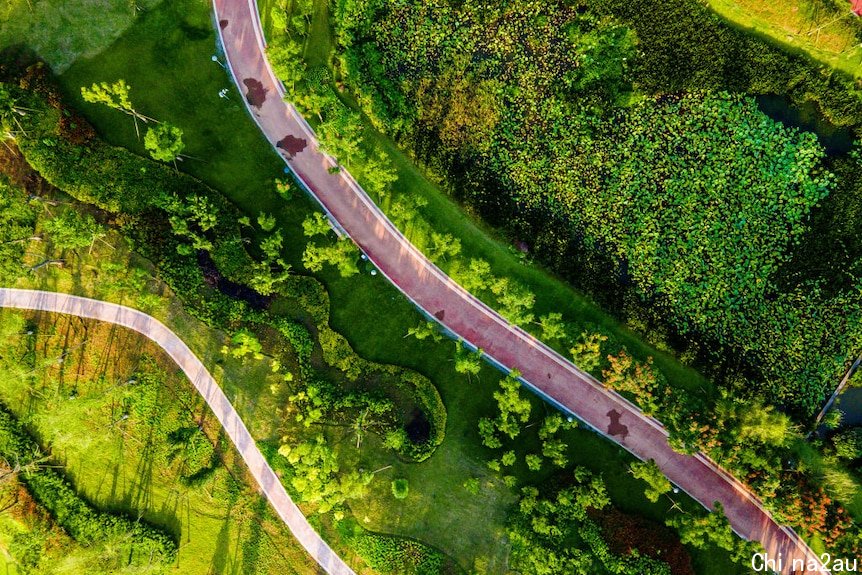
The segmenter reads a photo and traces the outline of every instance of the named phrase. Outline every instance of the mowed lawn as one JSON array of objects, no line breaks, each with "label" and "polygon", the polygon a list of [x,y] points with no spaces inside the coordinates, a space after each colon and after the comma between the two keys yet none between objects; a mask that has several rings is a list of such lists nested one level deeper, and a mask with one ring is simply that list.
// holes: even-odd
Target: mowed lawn
[{"label": "mowed lawn", "polygon": [[862,22],[850,12],[851,4],[848,0],[789,0],[785,2],[776,2],[768,0],[707,0],[706,4],[718,14],[736,26],[767,37],[780,44],[793,50],[804,52],[816,60],[858,78],[862,77]]},{"label": "mowed lawn", "polygon": [[[430,343],[402,337],[421,317],[406,300],[380,278],[365,274],[345,280],[330,272],[317,275],[332,296],[332,327],[344,334],[359,353],[369,359],[414,368],[433,379],[449,410],[448,438],[437,455],[419,466],[399,463],[367,442],[359,456],[370,464],[392,465],[374,485],[374,497],[354,506],[358,519],[367,528],[412,535],[450,553],[466,567],[475,555],[503,559],[506,544],[499,538],[513,494],[484,469],[484,460],[492,456],[478,443],[477,418],[493,414],[492,394],[500,375],[489,367],[472,383],[453,371],[451,342]],[[300,272],[303,243],[299,222],[315,208],[312,202],[301,195],[286,203],[274,195],[272,181],[283,176],[284,166],[257,130],[242,106],[241,97],[220,65],[210,59],[217,51],[208,4],[199,0],[177,0],[147,11],[107,50],[93,58],[80,59],[60,77],[66,92],[108,140],[143,154],[143,147],[128,116],[105,108],[84,103],[80,98],[80,86],[125,78],[132,88],[132,102],[142,113],[182,127],[189,157],[180,167],[224,192],[243,210],[255,217],[261,210],[275,214],[285,233],[288,258]],[[498,236],[470,219],[427,180],[387,139],[368,130],[368,139],[386,147],[397,164],[400,176],[397,193],[419,193],[430,201],[423,215],[437,228],[460,237],[466,254],[488,259],[497,275],[510,275],[529,285],[537,295],[537,312],[561,311],[576,325],[591,322],[604,326],[640,356],[655,355],[662,370],[679,386],[695,388],[708,385],[704,379],[667,356],[651,349],[573,290],[540,269],[524,265]],[[569,436],[572,462],[602,472],[617,506],[661,521],[670,503],[650,505],[642,495],[644,486],[624,472],[630,457],[614,445],[586,431],[575,431]],[[722,575],[743,571],[730,566],[724,553],[697,553],[698,573]],[[412,494],[404,503],[393,500],[387,482],[394,477],[408,477]],[[477,499],[460,486],[470,477],[479,477],[486,488]],[[328,30],[326,5],[318,3],[313,30]],[[257,388],[246,389],[241,381],[229,382],[254,405]],[[327,50],[308,46],[308,58],[325,63]],[[521,483],[539,481],[544,475],[519,471]],[[550,408],[536,399],[533,412],[538,415]],[[248,414],[254,427],[256,418],[271,416],[257,411]],[[217,94],[226,87],[229,91],[226,100]],[[692,502],[683,500],[684,507],[695,508]]]}]

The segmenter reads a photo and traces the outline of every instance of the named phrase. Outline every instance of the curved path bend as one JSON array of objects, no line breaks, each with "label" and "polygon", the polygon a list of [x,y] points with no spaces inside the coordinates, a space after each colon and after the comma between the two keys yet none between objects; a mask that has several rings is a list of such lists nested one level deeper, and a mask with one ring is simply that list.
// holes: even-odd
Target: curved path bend
[{"label": "curved path bend", "polygon": [[759,540],[771,556],[783,558],[782,575],[791,575],[793,560],[813,561],[814,569],[801,569],[796,573],[828,573],[805,543],[789,528],[779,525],[747,488],[702,454],[690,456],[677,453],[668,445],[668,434],[661,424],[621,397],[603,388],[598,381],[521,329],[510,324],[443,273],[403,236],[345,170],[335,174],[327,172],[335,161],[318,150],[312,130],[291,104],[284,101],[285,91],[273,73],[265,57],[265,44],[255,0],[213,0],[216,22],[229,69],[239,90],[245,95],[247,107],[264,135],[338,227],[344,230],[380,270],[413,303],[467,343],[483,349],[487,356],[504,368],[517,368],[523,375],[523,382],[543,397],[583,421],[642,460],[654,459],[669,479],[710,510],[718,500],[733,527],[743,538]]},{"label": "curved path bend", "polygon": [[180,338],[160,321],[145,313],[125,306],[67,294],[34,290],[0,288],[0,308],[9,308],[58,313],[102,321],[133,330],[143,335],[161,347],[177,364],[204,399],[224,429],[269,502],[296,538],[325,572],[334,575],[354,575],[354,573],[314,530],[300,510],[291,499],[277,476],[263,456],[245,425],[224,393],[203,364]]}]

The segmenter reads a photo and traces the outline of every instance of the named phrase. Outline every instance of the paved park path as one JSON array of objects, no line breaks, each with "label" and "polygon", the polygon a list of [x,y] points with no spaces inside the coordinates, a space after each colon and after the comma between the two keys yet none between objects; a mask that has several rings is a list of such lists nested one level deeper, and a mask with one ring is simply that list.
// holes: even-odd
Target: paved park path
[{"label": "paved park path", "polygon": [[32,290],[0,288],[0,307],[58,313],[102,321],[134,330],[156,343],[173,359],[205,400],[231,440],[268,501],[296,538],[325,572],[331,575],[355,575],[352,571],[314,530],[300,510],[288,495],[284,487],[260,451],[245,425],[224,393],[203,364],[180,338],[160,321],[140,311],[121,305],[60,293]]},{"label": "paved park path", "polygon": [[828,573],[813,553],[793,531],[776,523],[748,489],[702,454],[689,456],[676,453],[668,444],[668,434],[658,421],[646,416],[624,398],[603,388],[599,382],[527,333],[508,322],[445,275],[403,236],[345,170],[335,174],[327,172],[334,160],[318,151],[313,133],[305,121],[285,99],[284,88],[271,71],[264,54],[265,45],[255,0],[213,0],[216,22],[231,73],[261,131],[289,165],[298,180],[314,196],[337,226],[344,230],[379,269],[414,304],[472,346],[482,348],[487,356],[506,369],[518,368],[526,385],[559,407],[583,421],[642,460],[654,459],[669,479],[710,510],[718,500],[736,532],[748,539],[759,540],[773,558],[781,554],[784,564],[783,575],[791,575],[793,559],[812,560],[817,567],[797,573]]}]

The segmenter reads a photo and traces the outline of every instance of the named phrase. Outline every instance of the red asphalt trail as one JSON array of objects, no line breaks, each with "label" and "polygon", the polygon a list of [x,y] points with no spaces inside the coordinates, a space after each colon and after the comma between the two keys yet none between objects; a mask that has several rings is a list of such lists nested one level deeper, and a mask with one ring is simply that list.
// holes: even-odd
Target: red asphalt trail
[{"label": "red asphalt trail", "polygon": [[425,257],[393,225],[345,170],[333,175],[327,171],[335,162],[317,149],[313,133],[301,116],[284,98],[285,92],[269,67],[264,52],[265,45],[255,0],[213,0],[218,27],[231,74],[259,128],[295,174],[338,226],[343,229],[379,269],[412,302],[472,346],[482,348],[488,357],[507,369],[517,368],[523,375],[523,382],[543,397],[583,421],[642,460],[654,459],[670,480],[710,510],[719,501],[735,531],[744,538],[759,540],[771,557],[783,559],[782,575],[793,575],[793,560],[812,561],[818,568],[797,570],[795,575],[829,573],[803,541],[789,528],[779,525],[747,488],[702,454],[690,456],[677,453],[668,445],[668,434],[657,420],[646,416],[624,398],[605,389],[597,380],[516,326],[509,323],[454,282]]}]

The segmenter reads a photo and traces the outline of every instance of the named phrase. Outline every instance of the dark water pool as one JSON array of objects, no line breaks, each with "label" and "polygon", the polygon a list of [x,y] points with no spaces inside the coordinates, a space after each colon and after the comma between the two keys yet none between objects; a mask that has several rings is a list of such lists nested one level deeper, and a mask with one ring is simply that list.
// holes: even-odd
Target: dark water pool
[{"label": "dark water pool", "polygon": [[840,395],[837,401],[837,408],[841,410],[844,414],[843,421],[843,425],[850,426],[857,426],[862,425],[862,387],[850,387]]},{"label": "dark water pool", "polygon": [[778,95],[762,95],[755,98],[759,107],[765,114],[787,126],[815,133],[829,155],[839,155],[848,152],[854,143],[853,133],[849,128],[836,126],[828,121],[817,109],[813,103],[808,103],[801,105],[796,104],[786,97]]}]

